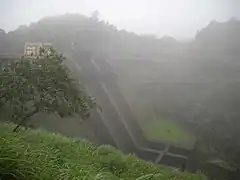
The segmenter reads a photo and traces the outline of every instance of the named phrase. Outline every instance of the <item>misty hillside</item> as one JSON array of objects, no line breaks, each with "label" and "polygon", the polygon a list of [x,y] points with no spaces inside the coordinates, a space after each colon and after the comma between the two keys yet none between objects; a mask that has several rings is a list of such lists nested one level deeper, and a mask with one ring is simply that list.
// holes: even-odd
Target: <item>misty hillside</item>
[{"label": "misty hillside", "polygon": [[43,18],[36,23],[33,23],[29,26],[21,26],[16,30],[8,33],[0,32],[0,40],[1,44],[0,53],[22,53],[24,43],[30,41],[52,42],[55,47],[64,52],[68,51],[72,48],[95,52],[103,52],[115,57],[124,56],[122,57],[139,58],[144,58],[152,56],[153,59],[164,53],[173,52],[179,52],[184,49],[183,45],[174,39],[169,37],[165,37],[162,39],[157,39],[153,36],[149,35],[140,36],[123,30],[119,30],[115,27],[106,22],[87,17],[82,15],[72,14],[68,14],[60,16]]},{"label": "misty hillside", "polygon": [[118,30],[115,26],[103,21],[77,14],[66,14],[66,15],[47,17],[40,20],[39,21],[28,26],[21,26],[14,31],[7,33],[2,30],[0,32],[0,53],[22,53],[24,43],[29,41],[32,42],[38,41],[45,42],[50,42],[61,51],[66,52],[73,48],[98,53],[98,52],[105,53],[114,58],[134,59],[163,60],[172,56],[175,58],[183,55],[186,56],[186,52],[188,52],[190,56],[203,55],[225,56],[236,57],[240,51],[239,52],[240,34],[240,22],[233,19],[223,23],[221,23],[214,21],[210,22],[208,26],[200,30],[192,42],[187,43],[180,42],[171,37],[165,36],[167,37],[157,38],[153,35],[139,35],[123,30]]},{"label": "misty hillside", "polygon": [[240,21],[238,20],[232,19],[226,22],[220,23],[216,21],[211,21],[209,25],[198,32],[195,39],[194,46],[193,48],[197,48],[197,50],[201,53],[206,53],[209,55],[213,55],[217,53],[218,56],[222,56],[227,57],[225,56],[235,57],[239,55],[240,45]]},{"label": "misty hillside", "polygon": [[[152,81],[152,80],[172,82],[183,82],[228,81],[238,81],[238,71],[239,63],[237,58],[240,51],[240,22],[236,20],[232,20],[222,23],[213,21],[206,27],[199,31],[193,41],[187,43],[180,42],[171,37],[163,37],[159,39],[151,35],[139,35],[123,30],[119,30],[109,23],[81,15],[75,14],[68,14],[64,15],[44,18],[39,21],[28,26],[21,26],[14,31],[7,33],[2,30],[0,32],[0,54],[10,54],[23,53],[24,42],[50,42],[60,51],[67,55],[71,54],[73,50],[89,51],[92,55],[103,54],[107,55],[111,60],[110,62],[118,73],[125,75],[130,75],[130,79],[134,78],[134,81],[139,81],[135,77],[141,77],[141,81]],[[136,62],[127,60],[137,60],[138,64],[138,69],[134,68]],[[160,62],[156,65],[152,60]],[[147,65],[144,61],[148,61]]]},{"label": "misty hillside", "polygon": [[[89,51],[93,55],[99,56],[101,54],[107,55],[114,71],[119,75],[119,83],[124,92],[127,91],[127,98],[131,104],[131,100],[135,96],[129,95],[133,92],[144,93],[149,102],[153,95],[159,97],[158,107],[164,109],[182,104],[187,107],[190,104],[181,102],[189,101],[192,103],[199,100],[203,101],[204,97],[209,97],[218,99],[218,106],[222,106],[221,109],[225,107],[226,99],[221,100],[224,94],[230,97],[227,101],[231,104],[232,94],[233,89],[225,83],[232,83],[239,82],[240,70],[240,64],[238,60],[240,37],[240,22],[236,20],[232,20],[222,23],[212,21],[209,25],[198,32],[194,40],[188,43],[181,43],[171,37],[165,37],[158,39],[150,35],[146,35],[140,36],[123,30],[119,30],[109,23],[77,14],[67,14],[65,15],[44,18],[39,21],[28,26],[21,26],[17,30],[7,33],[2,30],[0,32],[0,54],[8,54],[23,53],[24,42],[50,42],[60,51],[67,55],[71,54],[73,50],[82,51]],[[160,91],[157,83],[163,83],[166,90]],[[200,87],[204,93],[196,94]],[[212,90],[219,90],[219,95],[213,92]],[[154,88],[154,90],[146,89],[146,87]],[[192,93],[192,99],[187,95]],[[202,84],[194,85],[196,83],[206,83]],[[160,99],[166,96],[166,100]],[[208,104],[209,99],[205,98],[207,100],[206,104]],[[171,82],[173,85],[166,85]],[[138,100],[138,105],[140,99],[136,97]],[[211,82],[211,86],[207,85]]]},{"label": "misty hillside", "polygon": [[240,68],[239,56],[240,48],[240,21],[235,20],[231,20],[223,23],[213,21],[207,26],[198,32],[193,41],[188,43],[186,49],[179,54],[169,53],[158,57],[157,62],[150,61],[151,58],[147,58],[142,61],[138,61],[138,69],[134,68],[136,62],[132,61],[130,62],[124,61],[120,58],[114,64],[116,69],[118,69],[122,76],[125,76],[128,80],[130,76],[132,81],[140,81],[137,77],[141,77],[141,81],[150,82],[148,81],[161,82],[177,82],[181,83],[186,82],[190,83],[191,82],[224,82],[226,83],[239,82]]},{"label": "misty hillside", "polygon": [[[218,88],[219,86],[214,87],[214,83],[228,83],[239,82],[240,70],[240,64],[238,60],[238,56],[240,51],[240,22],[236,20],[232,20],[222,23],[212,21],[209,25],[198,32],[194,40],[188,43],[182,43],[170,37],[165,37],[158,39],[150,35],[146,35],[140,36],[123,30],[119,30],[109,23],[77,14],[68,14],[64,15],[44,18],[39,21],[28,26],[22,26],[12,32],[6,33],[2,30],[0,32],[0,54],[8,54],[23,53],[24,42],[50,42],[60,51],[67,55],[71,55],[72,50],[83,51],[89,51],[93,55],[99,56],[101,54],[107,55],[115,73],[119,74],[119,82],[123,89],[129,89],[141,91],[142,86],[150,86],[141,84],[154,82],[163,83],[175,83],[177,86],[172,89],[178,89],[180,85],[176,84],[179,83],[188,90],[193,89],[182,83],[212,83],[213,88]],[[229,87],[222,85],[221,91],[230,93]],[[208,93],[212,94],[211,90],[207,90]],[[203,85],[207,88],[211,87]],[[149,95],[153,93],[146,93]]]},{"label": "misty hillside", "polygon": [[[127,102],[122,109],[129,106],[144,132],[154,132],[153,128],[146,131],[145,127],[154,127],[156,133],[160,128],[150,124],[152,119],[160,122],[177,122],[187,128],[193,138],[197,133],[211,141],[211,147],[223,150],[221,155],[230,161],[240,162],[239,154],[240,150],[238,138],[240,134],[238,130],[240,115],[239,111],[240,103],[240,64],[239,60],[240,44],[240,21],[232,20],[222,23],[214,21],[199,31],[191,42],[180,42],[171,37],[166,36],[159,39],[152,35],[139,35],[119,29],[106,22],[93,18],[75,14],[67,14],[59,16],[43,18],[39,21],[28,26],[21,26],[17,29],[7,33],[0,29],[0,54],[18,55],[23,54],[24,44],[28,42],[50,42],[57,50],[62,52],[67,59],[74,60],[77,66],[83,67],[77,68],[72,64],[73,69],[78,71],[82,69],[83,74],[76,72],[77,76],[86,74],[92,78],[85,80],[99,83],[102,79],[95,69],[88,69],[88,62],[103,63],[101,67],[106,74],[105,79],[114,81],[115,85],[111,92],[116,92],[120,88],[119,94],[111,94],[120,102],[123,96],[118,97],[122,92]],[[116,129],[120,129],[115,116],[110,115],[114,109],[110,107],[105,113]],[[66,128],[65,123],[60,123],[64,129],[68,129],[71,133],[80,131],[77,126],[73,128]],[[120,130],[123,136],[121,140],[126,143],[129,139],[125,132]],[[96,91],[96,99],[101,99],[102,94]],[[170,129],[165,136],[172,134]],[[105,60],[112,66],[104,64]],[[102,102],[107,102],[103,97]],[[205,133],[206,126],[209,130]],[[223,137],[228,134],[228,139]],[[107,73],[113,69],[113,73]],[[153,138],[148,134],[149,139]],[[42,125],[44,121],[39,121]],[[229,154],[234,156],[229,158]],[[117,78],[112,77],[116,74]]]}]

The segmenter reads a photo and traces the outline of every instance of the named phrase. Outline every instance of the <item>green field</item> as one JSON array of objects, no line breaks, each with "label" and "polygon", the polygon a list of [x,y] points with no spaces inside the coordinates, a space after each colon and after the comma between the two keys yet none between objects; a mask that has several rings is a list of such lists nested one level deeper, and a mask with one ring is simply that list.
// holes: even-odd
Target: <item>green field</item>
[{"label": "green field", "polygon": [[145,133],[146,137],[152,140],[157,140],[171,143],[175,144],[179,146],[186,147],[192,147],[193,144],[195,140],[195,136],[187,131],[186,129],[176,122],[169,120],[161,118],[154,118],[154,119],[147,121],[143,124],[143,129]]},{"label": "green field", "polygon": [[76,141],[57,134],[52,134],[38,130],[29,130],[16,133],[11,132],[13,125],[5,124],[0,124],[0,142],[1,146],[0,153],[0,179],[3,180],[56,180],[151,180],[172,180],[176,179],[181,180],[201,180],[202,176],[191,174],[178,172],[177,170],[162,168],[138,159],[134,156],[130,155],[124,155],[120,152],[112,147],[106,146],[95,147],[89,141]]}]

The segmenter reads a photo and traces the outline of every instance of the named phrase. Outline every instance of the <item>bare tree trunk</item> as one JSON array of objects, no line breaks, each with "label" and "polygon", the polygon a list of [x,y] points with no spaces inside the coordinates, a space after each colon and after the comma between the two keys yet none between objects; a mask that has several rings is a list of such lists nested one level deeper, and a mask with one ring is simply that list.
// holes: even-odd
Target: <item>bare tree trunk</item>
[{"label": "bare tree trunk", "polygon": [[13,129],[13,132],[18,132],[19,129],[25,122],[27,120],[32,116],[38,112],[38,109],[35,109],[35,110],[27,115],[21,119],[17,126]]}]

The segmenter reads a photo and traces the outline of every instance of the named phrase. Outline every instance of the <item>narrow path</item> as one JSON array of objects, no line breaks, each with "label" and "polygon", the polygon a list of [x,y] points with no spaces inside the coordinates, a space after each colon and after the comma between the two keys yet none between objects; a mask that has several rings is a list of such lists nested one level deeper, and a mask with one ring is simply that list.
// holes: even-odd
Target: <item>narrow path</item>
[{"label": "narrow path", "polygon": [[156,164],[160,164],[159,163],[165,154],[168,152],[171,145],[169,144],[167,144],[163,152],[159,154],[159,155],[155,161]]}]

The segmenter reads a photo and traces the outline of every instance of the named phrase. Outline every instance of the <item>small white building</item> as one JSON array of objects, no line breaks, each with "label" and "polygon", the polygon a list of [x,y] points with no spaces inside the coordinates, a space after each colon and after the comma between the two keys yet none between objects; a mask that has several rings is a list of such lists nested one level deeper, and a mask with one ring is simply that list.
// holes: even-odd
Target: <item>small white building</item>
[{"label": "small white building", "polygon": [[36,57],[40,55],[40,48],[48,48],[52,47],[52,44],[50,43],[31,43],[27,42],[26,44],[25,42],[24,52],[24,56],[31,57]]}]

